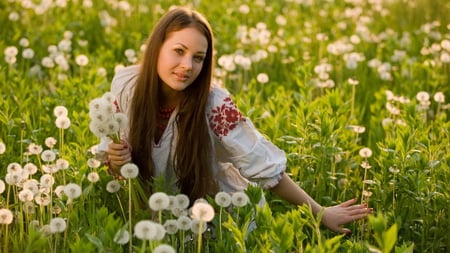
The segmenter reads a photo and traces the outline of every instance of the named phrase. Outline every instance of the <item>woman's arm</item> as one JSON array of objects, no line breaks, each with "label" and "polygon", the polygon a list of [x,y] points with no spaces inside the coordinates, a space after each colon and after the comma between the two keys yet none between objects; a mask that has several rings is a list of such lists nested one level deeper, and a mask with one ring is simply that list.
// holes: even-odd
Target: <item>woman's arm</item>
[{"label": "woman's arm", "polygon": [[[341,226],[348,223],[365,217],[373,211],[373,210],[365,205],[353,205],[356,201],[356,199],[352,199],[340,204],[325,208],[322,218],[322,223],[331,230],[337,232],[351,234],[350,230]],[[287,175],[288,174],[283,173],[282,177],[278,184],[270,190],[283,199],[293,204],[298,205],[306,204],[310,206],[314,215],[316,215],[324,208],[312,198]]]}]

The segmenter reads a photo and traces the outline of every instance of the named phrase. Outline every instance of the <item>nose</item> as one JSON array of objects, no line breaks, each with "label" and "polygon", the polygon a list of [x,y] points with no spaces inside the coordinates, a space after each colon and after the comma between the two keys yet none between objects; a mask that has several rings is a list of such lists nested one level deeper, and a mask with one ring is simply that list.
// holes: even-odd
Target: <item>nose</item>
[{"label": "nose", "polygon": [[191,57],[187,55],[183,57],[181,61],[181,64],[180,64],[182,68],[186,70],[190,70],[192,69],[193,61],[192,57]]}]

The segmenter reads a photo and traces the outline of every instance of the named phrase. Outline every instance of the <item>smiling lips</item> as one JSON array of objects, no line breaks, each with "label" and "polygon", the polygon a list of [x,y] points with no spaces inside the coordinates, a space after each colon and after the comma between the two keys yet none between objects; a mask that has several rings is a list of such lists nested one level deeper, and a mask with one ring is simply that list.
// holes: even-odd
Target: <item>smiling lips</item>
[{"label": "smiling lips", "polygon": [[178,73],[175,72],[174,74],[177,80],[182,81],[186,81],[190,76],[188,74]]}]

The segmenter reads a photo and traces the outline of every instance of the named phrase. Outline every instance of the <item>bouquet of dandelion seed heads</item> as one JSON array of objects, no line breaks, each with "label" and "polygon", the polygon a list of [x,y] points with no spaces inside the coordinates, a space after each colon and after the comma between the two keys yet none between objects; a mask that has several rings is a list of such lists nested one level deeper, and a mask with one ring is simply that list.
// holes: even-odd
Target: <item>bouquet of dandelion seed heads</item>
[{"label": "bouquet of dandelion seed heads", "polygon": [[91,121],[89,127],[91,131],[95,135],[100,138],[109,137],[112,141],[116,143],[120,143],[120,131],[126,127],[128,120],[126,114],[120,111],[115,97],[111,92],[107,92],[100,97],[92,100],[89,105],[89,115]]}]

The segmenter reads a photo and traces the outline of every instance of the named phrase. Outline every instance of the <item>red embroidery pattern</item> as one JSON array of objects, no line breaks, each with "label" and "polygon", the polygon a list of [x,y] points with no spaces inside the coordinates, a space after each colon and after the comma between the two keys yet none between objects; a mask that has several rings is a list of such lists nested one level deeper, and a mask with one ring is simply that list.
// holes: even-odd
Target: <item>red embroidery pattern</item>
[{"label": "red embroidery pattern", "polygon": [[207,114],[210,126],[216,136],[220,139],[224,136],[227,136],[230,131],[234,129],[238,125],[239,121],[244,120],[245,122],[245,119],[239,111],[237,107],[230,97],[226,97],[223,104],[215,107]]},{"label": "red embroidery pattern", "polygon": [[118,101],[116,100],[114,100],[113,104],[115,105],[116,113],[121,112],[120,108],[119,107]]}]

